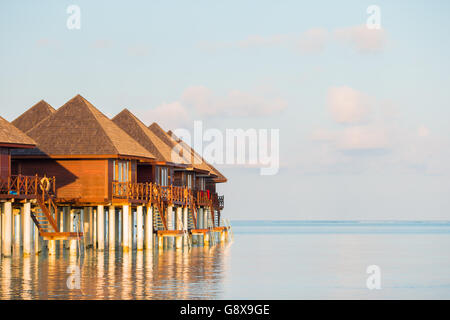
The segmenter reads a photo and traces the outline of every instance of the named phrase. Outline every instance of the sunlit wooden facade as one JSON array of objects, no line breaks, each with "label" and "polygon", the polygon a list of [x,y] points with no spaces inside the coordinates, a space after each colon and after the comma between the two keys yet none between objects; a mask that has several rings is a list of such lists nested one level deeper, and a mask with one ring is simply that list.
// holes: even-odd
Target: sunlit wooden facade
[{"label": "sunlit wooden facade", "polygon": [[[27,133],[14,128],[29,140],[30,144],[11,144],[6,148],[0,143],[0,187],[8,186],[0,196],[11,195],[30,201],[30,216],[37,226],[37,231],[48,243],[49,252],[54,251],[54,240],[70,239],[70,250],[75,252],[77,244],[72,240],[83,237],[87,246],[102,250],[107,246],[121,246],[124,250],[149,248],[154,246],[154,239],[159,247],[167,246],[165,238],[173,239],[168,246],[177,248],[192,244],[191,234],[203,234],[205,243],[209,242],[215,232],[226,235],[228,228],[221,223],[220,212],[224,206],[223,198],[217,195],[215,185],[226,180],[215,168],[203,161],[198,161],[200,157],[183,142],[172,137],[155,123],[148,127],[126,109],[110,120],[82,96],[78,95],[56,110],[44,101],[40,101],[12,123]],[[115,238],[120,234],[121,238],[118,245]],[[174,149],[183,151],[174,153]]]}]

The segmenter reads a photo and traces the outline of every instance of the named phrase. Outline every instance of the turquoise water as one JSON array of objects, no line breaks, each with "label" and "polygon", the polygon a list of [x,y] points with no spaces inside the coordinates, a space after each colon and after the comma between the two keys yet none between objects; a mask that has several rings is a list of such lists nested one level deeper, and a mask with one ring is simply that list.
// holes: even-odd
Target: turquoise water
[{"label": "turquoise water", "polygon": [[[27,258],[21,258],[20,249],[15,250],[13,258],[2,258],[0,262],[0,299],[7,299],[450,299],[450,221],[430,222],[417,221],[403,222],[381,221],[372,222],[344,221],[233,221],[234,241],[209,248],[195,247],[191,250],[180,251],[170,250],[162,252],[154,251],[123,254],[120,250],[99,252],[88,249],[80,260],[69,256],[67,250],[59,249],[56,256],[49,256],[45,253]],[[369,290],[366,286],[367,275],[366,268],[370,265],[379,265],[381,290]],[[80,267],[80,289],[67,288],[68,269],[71,265]]]}]

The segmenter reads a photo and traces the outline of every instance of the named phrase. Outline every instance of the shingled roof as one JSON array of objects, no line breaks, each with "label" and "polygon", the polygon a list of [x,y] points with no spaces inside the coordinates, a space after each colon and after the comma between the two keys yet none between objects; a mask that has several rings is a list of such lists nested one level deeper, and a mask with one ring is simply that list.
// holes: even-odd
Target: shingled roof
[{"label": "shingled roof", "polygon": [[33,148],[37,143],[31,138],[6,120],[0,116],[0,146],[8,146],[16,148]]},{"label": "shingled roof", "polygon": [[14,154],[19,155],[74,156],[106,156],[117,155],[143,158],[154,159],[153,155],[138,143],[85,99],[81,96],[77,95],[66,103],[50,116],[42,121],[27,133],[37,142],[37,148],[34,150],[24,151]]},{"label": "shingled roof", "polygon": [[183,147],[190,150],[194,157],[201,158],[202,162],[208,167],[211,174],[216,176],[217,177],[213,179],[219,183],[223,182],[227,182],[227,178],[218,170],[212,165],[209,163],[202,157],[192,148],[186,143],[181,139],[174,134],[170,129],[167,133],[167,134],[175,140],[179,142]]},{"label": "shingled roof", "polygon": [[155,156],[155,160],[171,164],[182,164],[183,162],[182,158],[177,154],[172,155],[172,148],[165,143],[141,121],[133,114],[128,109],[124,109],[112,119],[113,122],[149,151]]},{"label": "shingled roof", "polygon": [[40,122],[45,119],[49,116],[53,114],[56,110],[46,102],[43,100],[41,100],[12,122],[12,124],[24,132],[26,132],[30,130]]},{"label": "shingled roof", "polygon": [[203,161],[201,157],[197,157],[196,155],[192,153],[190,148],[186,148],[186,145],[182,144],[177,141],[161,128],[157,123],[154,123],[148,127],[151,130],[166,143],[173,148],[176,146],[181,150],[182,156],[188,164],[191,167],[195,170],[201,171],[207,174],[211,173],[208,165]]}]

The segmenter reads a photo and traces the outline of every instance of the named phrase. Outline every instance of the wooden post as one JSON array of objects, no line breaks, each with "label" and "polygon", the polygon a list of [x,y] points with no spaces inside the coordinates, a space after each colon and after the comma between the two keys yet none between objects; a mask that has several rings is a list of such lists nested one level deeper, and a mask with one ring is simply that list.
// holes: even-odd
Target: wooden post
[{"label": "wooden post", "polygon": [[139,251],[143,250],[144,233],[143,224],[143,206],[139,206],[137,207],[136,218],[136,222],[137,228],[136,226],[137,244],[137,250]]},{"label": "wooden post", "polygon": [[130,206],[128,205],[124,205],[122,211],[122,235],[123,251],[125,252],[129,251],[130,247],[129,242],[129,214]]},{"label": "wooden post", "polygon": [[32,229],[31,228],[32,224],[31,217],[31,204],[30,202],[26,202],[23,206],[23,256],[27,256],[31,254],[31,233]]},{"label": "wooden post", "polygon": [[116,238],[115,229],[115,218],[116,220],[115,208],[114,206],[110,206],[108,212],[109,216],[108,221],[109,226],[108,228],[109,246],[109,250],[114,250],[115,248],[115,236]]},{"label": "wooden post", "polygon": [[103,251],[105,242],[104,235],[105,223],[104,221],[105,217],[104,210],[104,206],[102,205],[98,205],[97,210],[97,240],[98,244],[97,248],[99,251]]},{"label": "wooden post", "polygon": [[153,213],[152,206],[150,205],[148,206],[147,207],[145,221],[145,249],[150,250],[153,248]]},{"label": "wooden post", "polygon": [[11,252],[12,252],[11,248],[12,224],[12,204],[11,202],[8,202],[4,203],[4,215],[2,227],[3,227],[2,238],[2,252],[3,256],[7,257],[11,256]]}]

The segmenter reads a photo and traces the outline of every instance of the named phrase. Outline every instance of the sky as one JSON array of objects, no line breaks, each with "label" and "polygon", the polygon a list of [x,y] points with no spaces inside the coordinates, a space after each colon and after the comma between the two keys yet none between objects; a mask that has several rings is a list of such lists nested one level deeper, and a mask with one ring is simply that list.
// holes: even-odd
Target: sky
[{"label": "sky", "polygon": [[[157,121],[164,129],[184,128],[192,129],[195,120],[201,120],[205,129],[279,129],[280,169],[276,175],[262,176],[259,169],[246,165],[216,165],[229,180],[217,188],[225,197],[224,215],[232,219],[385,220],[450,220],[450,84],[449,1],[443,1],[203,1],[30,1],[0,1],[0,115],[10,122],[42,98],[56,109],[79,93],[110,118],[126,107],[147,124]],[[66,12],[71,4],[80,8],[80,29],[69,29],[66,24],[74,12]],[[372,13],[366,11],[371,4],[379,7],[379,29],[369,29],[366,24]]]}]

